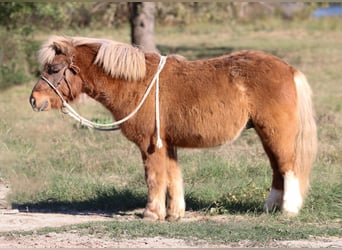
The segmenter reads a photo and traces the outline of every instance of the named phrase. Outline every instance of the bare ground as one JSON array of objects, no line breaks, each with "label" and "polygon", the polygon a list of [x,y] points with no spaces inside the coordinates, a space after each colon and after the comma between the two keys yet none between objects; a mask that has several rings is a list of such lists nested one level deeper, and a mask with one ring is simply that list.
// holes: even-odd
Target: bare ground
[{"label": "bare ground", "polygon": [[[312,238],[307,240],[287,241],[274,241],[266,245],[249,241],[241,241],[237,243],[223,244],[209,244],[202,240],[188,240],[160,237],[147,237],[132,239],[124,238],[109,238],[108,236],[86,235],[80,234],[76,231],[72,231],[57,233],[35,234],[25,235],[19,233],[26,231],[34,231],[41,228],[48,227],[58,227],[67,225],[98,221],[106,221],[117,220],[121,221],[137,219],[135,213],[140,213],[143,211],[134,211],[121,215],[95,214],[73,214],[39,213],[20,212],[16,210],[10,209],[6,202],[5,198],[10,189],[0,179],[0,232],[3,234],[0,237],[0,248],[98,248],[118,247],[125,248],[217,248],[248,247],[301,248],[342,248],[342,238]],[[208,220],[208,218],[196,212],[187,212],[185,221]],[[222,220],[222,216],[210,216],[210,220]]]}]

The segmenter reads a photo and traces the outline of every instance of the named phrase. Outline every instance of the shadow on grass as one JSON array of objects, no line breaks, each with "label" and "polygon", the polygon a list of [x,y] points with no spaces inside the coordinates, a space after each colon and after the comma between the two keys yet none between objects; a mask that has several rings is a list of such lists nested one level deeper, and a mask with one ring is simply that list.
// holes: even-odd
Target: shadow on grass
[{"label": "shadow on grass", "polygon": [[212,214],[226,214],[224,213],[233,214],[245,214],[249,213],[258,214],[263,214],[263,203],[255,200],[231,201],[221,198],[217,200],[208,202],[209,201],[204,201],[199,197],[189,197],[189,195],[186,199],[187,210],[199,211],[203,211]]},{"label": "shadow on grass", "polygon": [[120,211],[132,210],[138,208],[143,208],[146,203],[146,194],[134,192],[128,189],[118,190],[111,188],[110,190],[100,191],[95,194],[93,198],[80,201],[65,201],[52,198],[35,202],[12,203],[12,207],[17,209],[21,211],[38,212],[47,213],[53,212],[54,213],[77,214],[86,213],[84,212],[100,213],[107,212],[116,213]]},{"label": "shadow on grass", "polygon": [[[97,192],[94,198],[80,201],[63,201],[55,199],[50,199],[33,202],[13,203],[12,207],[24,212],[55,213],[73,214],[96,213],[118,213],[146,207],[147,197],[146,193],[140,192],[135,192],[129,189],[117,190],[114,188],[101,192]],[[237,214],[250,213],[252,212],[257,214],[262,213],[262,204],[255,201],[234,202],[221,200],[215,201],[202,200],[201,197],[194,197],[190,195],[186,195],[186,205],[188,211],[196,211],[222,213]]]}]

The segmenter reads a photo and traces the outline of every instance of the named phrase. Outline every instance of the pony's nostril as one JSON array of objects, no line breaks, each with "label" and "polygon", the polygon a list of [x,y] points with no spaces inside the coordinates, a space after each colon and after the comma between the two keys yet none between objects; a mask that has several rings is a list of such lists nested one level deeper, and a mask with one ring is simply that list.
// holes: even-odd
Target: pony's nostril
[{"label": "pony's nostril", "polygon": [[36,106],[36,101],[34,97],[32,97],[31,96],[30,101],[32,108],[35,108]]}]

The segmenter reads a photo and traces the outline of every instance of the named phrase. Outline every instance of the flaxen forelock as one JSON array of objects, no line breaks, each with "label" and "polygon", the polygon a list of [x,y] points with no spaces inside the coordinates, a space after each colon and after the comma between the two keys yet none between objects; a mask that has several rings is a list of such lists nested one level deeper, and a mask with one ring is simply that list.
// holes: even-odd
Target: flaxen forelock
[{"label": "flaxen forelock", "polygon": [[41,64],[51,63],[57,52],[58,51],[66,55],[69,52],[71,47],[75,47],[83,45],[89,45],[98,44],[99,48],[94,63],[102,67],[106,73],[115,78],[119,78],[134,81],[142,79],[145,75],[146,71],[145,56],[143,51],[130,45],[105,39],[101,39],[77,37],[53,36],[43,45],[38,53],[38,59]]}]

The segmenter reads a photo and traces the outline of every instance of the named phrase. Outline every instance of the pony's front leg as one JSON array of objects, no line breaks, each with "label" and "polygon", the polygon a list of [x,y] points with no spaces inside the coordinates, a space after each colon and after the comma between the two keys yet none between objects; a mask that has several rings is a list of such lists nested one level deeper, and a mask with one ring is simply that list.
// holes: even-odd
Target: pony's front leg
[{"label": "pony's front leg", "polygon": [[167,162],[165,146],[160,149],[151,146],[146,152],[142,152],[142,156],[144,164],[145,174],[145,179],[147,184],[148,192],[148,199],[146,207],[143,213],[144,219],[151,220],[164,220],[166,215],[166,210],[165,206],[166,200],[167,178]]},{"label": "pony's front leg", "polygon": [[185,204],[184,195],[183,180],[181,170],[177,162],[177,151],[176,147],[170,146],[168,148],[168,164],[167,173],[168,177],[167,190],[167,217],[166,217],[168,221],[176,221],[183,217],[185,213]]}]

